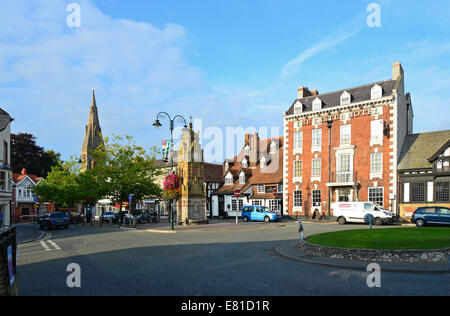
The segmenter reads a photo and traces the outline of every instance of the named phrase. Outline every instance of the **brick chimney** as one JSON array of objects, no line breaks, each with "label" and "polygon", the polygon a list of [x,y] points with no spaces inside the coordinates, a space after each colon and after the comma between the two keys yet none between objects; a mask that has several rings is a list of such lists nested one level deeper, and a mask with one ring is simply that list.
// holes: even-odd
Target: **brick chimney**
[{"label": "brick chimney", "polygon": [[301,99],[307,97],[312,96],[312,94],[310,90],[306,87],[301,87],[299,88],[298,89],[298,99]]},{"label": "brick chimney", "polygon": [[399,76],[402,76],[403,79],[404,75],[404,71],[400,62],[397,62],[393,63],[392,74],[393,72],[393,80],[397,80]]},{"label": "brick chimney", "polygon": [[21,175],[26,175],[27,173],[26,169],[24,167],[21,171]]},{"label": "brick chimney", "polygon": [[254,133],[253,135],[250,135],[250,156],[249,158],[251,167],[252,166],[256,166],[258,160],[259,154],[259,145],[260,141],[258,133]]}]

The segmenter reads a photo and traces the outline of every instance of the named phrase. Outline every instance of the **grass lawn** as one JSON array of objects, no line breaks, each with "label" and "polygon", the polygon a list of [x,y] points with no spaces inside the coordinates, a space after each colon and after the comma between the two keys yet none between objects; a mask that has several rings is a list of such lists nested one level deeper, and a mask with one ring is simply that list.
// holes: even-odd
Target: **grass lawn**
[{"label": "grass lawn", "polygon": [[425,227],[421,228],[413,227],[397,228],[353,230],[334,232],[315,235],[308,237],[307,242],[320,245],[347,248],[399,250],[416,249],[438,249],[450,247],[450,227]]}]

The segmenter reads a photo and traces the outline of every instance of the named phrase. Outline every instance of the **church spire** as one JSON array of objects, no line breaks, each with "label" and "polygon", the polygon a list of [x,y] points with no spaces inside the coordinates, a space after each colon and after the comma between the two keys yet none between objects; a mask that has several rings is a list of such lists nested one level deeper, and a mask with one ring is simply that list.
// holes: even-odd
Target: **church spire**
[{"label": "church spire", "polygon": [[95,92],[93,87],[92,94],[92,98],[91,105],[89,113],[88,123],[86,126],[85,136],[81,152],[82,170],[92,169],[93,165],[93,160],[89,152],[95,151],[99,146],[104,144],[99,120],[98,115],[98,111],[96,103]]}]

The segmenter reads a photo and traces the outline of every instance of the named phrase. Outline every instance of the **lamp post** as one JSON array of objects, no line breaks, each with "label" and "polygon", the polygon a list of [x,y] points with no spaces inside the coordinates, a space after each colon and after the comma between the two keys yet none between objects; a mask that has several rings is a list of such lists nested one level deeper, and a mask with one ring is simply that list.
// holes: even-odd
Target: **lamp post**
[{"label": "lamp post", "polygon": [[171,165],[171,169],[173,172],[173,155],[172,151],[173,147],[173,133],[175,122],[176,121],[185,123],[184,124],[184,128],[187,128],[187,124],[185,119],[182,115],[177,115],[172,119],[168,113],[164,112],[159,112],[161,113],[158,113],[157,117],[153,125],[154,127],[158,128],[162,126],[161,122],[160,124],[160,119],[167,118],[169,119],[170,125],[171,141],[170,145]]},{"label": "lamp post", "polygon": [[[169,120],[170,124],[170,129],[171,137],[170,148],[171,170],[173,173],[173,133],[175,122],[176,121],[183,123],[184,123],[184,128],[187,128],[187,124],[185,119],[184,117],[180,115],[176,115],[172,120],[171,116],[167,113],[165,112],[161,112],[159,113],[158,113],[155,121],[153,125],[154,127],[158,128],[162,126],[162,125],[159,120],[166,118]],[[169,217],[170,221],[172,225],[172,230],[174,230],[173,208],[173,202],[172,200],[170,201],[169,212],[170,212]]]},{"label": "lamp post", "polygon": [[[332,119],[327,121],[328,133],[329,142],[328,159],[328,182],[331,183],[331,131],[333,123]],[[331,217],[331,189],[332,188],[328,187],[328,217]]]}]

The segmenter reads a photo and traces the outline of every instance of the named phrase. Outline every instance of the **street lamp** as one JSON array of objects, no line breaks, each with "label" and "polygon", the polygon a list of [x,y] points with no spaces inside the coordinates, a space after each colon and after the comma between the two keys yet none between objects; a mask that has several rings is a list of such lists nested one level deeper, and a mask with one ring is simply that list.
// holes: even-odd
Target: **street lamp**
[{"label": "street lamp", "polygon": [[171,169],[173,172],[173,155],[172,151],[173,147],[173,133],[175,122],[176,121],[183,123],[184,123],[184,128],[187,128],[187,124],[185,119],[182,115],[177,115],[172,119],[168,113],[164,112],[159,112],[161,113],[158,113],[157,117],[154,123],[153,124],[154,127],[158,128],[162,126],[161,122],[160,124],[160,119],[167,118],[168,118],[170,123],[171,141],[170,145],[171,165]]},{"label": "street lamp", "polygon": [[[155,121],[153,124],[154,127],[158,128],[162,126],[162,125],[159,120],[166,118],[169,120],[170,124],[170,128],[171,138],[170,146],[171,168],[172,173],[173,171],[173,133],[175,122],[176,121],[181,122],[179,123],[184,123],[184,128],[187,128],[187,124],[185,119],[182,115],[177,115],[172,119],[168,113],[164,112],[159,112],[161,113],[158,113]],[[173,208],[173,203],[174,202],[170,201],[170,212],[169,216],[172,226],[172,230],[174,229]]]}]

